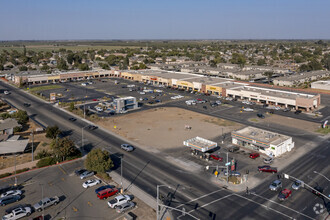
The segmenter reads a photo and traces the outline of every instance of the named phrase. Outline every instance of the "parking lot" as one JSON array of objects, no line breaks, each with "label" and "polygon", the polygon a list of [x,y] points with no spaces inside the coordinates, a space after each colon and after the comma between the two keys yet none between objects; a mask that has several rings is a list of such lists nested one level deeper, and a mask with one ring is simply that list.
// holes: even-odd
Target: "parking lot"
[{"label": "parking lot", "polygon": [[[40,169],[23,174],[17,176],[17,181],[23,192],[23,199],[15,203],[9,204],[4,207],[0,207],[0,213],[3,215],[8,208],[21,204],[28,204],[32,206],[36,203],[40,201],[42,197],[50,197],[59,196],[60,202],[55,206],[51,206],[44,210],[44,216],[48,219],[59,219],[63,217],[67,219],[117,219],[124,215],[116,212],[116,210],[108,207],[107,201],[111,199],[102,200],[98,199],[94,191],[97,188],[105,184],[103,183],[99,184],[86,189],[82,187],[82,183],[89,179],[93,179],[96,177],[90,177],[86,179],[82,180],[74,174],[74,171],[82,167],[82,160],[69,163]],[[132,200],[138,205],[129,211],[136,213],[137,209],[142,209],[145,214],[153,215],[152,209],[136,198]],[[9,185],[14,183],[14,178],[1,180],[1,186]],[[34,211],[31,215],[31,217],[41,216],[42,212]]]}]

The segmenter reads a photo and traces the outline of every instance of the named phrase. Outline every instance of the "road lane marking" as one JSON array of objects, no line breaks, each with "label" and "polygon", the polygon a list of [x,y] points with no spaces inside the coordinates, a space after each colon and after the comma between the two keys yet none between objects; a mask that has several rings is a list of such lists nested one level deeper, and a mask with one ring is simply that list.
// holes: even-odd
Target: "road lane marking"
[{"label": "road lane marking", "polygon": [[302,213],[286,206],[282,204],[276,202],[268,199],[264,197],[258,195],[252,192],[251,195],[254,195],[260,198],[262,198],[270,202],[278,205],[282,207],[290,210],[297,213],[298,214],[299,214],[305,217],[311,219],[315,219]]},{"label": "road lane marking", "polygon": [[197,198],[193,199],[189,201],[184,204],[182,204],[176,207],[177,208],[181,207],[182,206],[195,201],[203,198],[213,194],[221,191],[225,189],[220,189],[218,190],[217,190],[208,194],[206,194]]},{"label": "road lane marking", "polygon": [[73,211],[76,212],[78,211],[78,209],[74,207],[72,207]]},{"label": "road lane marking", "polygon": [[64,181],[66,180],[62,177],[61,180]]},{"label": "road lane marking", "polygon": [[88,200],[88,205],[92,207],[94,205],[89,201]]}]

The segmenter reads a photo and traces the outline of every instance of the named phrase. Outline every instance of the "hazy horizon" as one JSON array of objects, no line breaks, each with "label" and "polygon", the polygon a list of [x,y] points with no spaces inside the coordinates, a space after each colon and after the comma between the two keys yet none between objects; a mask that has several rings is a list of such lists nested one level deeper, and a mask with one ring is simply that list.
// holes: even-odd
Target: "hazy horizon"
[{"label": "hazy horizon", "polygon": [[283,0],[274,1],[252,0],[220,1],[210,1],[187,0],[175,1],[171,0],[158,2],[149,0],[135,1],[131,0],[115,1],[100,0],[93,2],[88,1],[60,0],[54,2],[38,0],[29,0],[23,1],[14,0],[10,1],[3,1],[1,5],[3,9],[0,15],[0,41],[50,41],[127,40],[307,40],[330,39],[330,31],[328,22],[330,18],[328,11],[330,7],[330,1],[322,0],[309,1],[305,0],[293,0],[289,1]]}]

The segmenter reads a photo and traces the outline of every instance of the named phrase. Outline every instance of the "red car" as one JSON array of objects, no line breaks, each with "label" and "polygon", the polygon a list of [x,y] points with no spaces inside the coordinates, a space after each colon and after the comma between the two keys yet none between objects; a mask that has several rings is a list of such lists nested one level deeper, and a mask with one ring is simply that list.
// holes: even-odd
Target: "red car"
[{"label": "red car", "polygon": [[92,99],[92,101],[98,101],[98,99]]},{"label": "red car", "polygon": [[261,172],[278,173],[277,172],[277,168],[271,167],[267,165],[263,166],[258,166],[258,171]]},{"label": "red car", "polygon": [[223,158],[218,155],[214,154],[211,154],[210,157],[211,158],[218,161],[222,162],[223,160]]},{"label": "red car", "polygon": [[278,198],[280,201],[285,201],[283,200],[287,199],[290,195],[291,197],[292,191],[288,189],[285,189],[283,190],[279,193]]},{"label": "red car", "polygon": [[259,153],[252,153],[248,156],[252,159],[255,159],[261,156],[260,155]]},{"label": "red car", "polygon": [[97,197],[100,199],[105,199],[114,195],[118,193],[118,189],[116,188],[110,188],[103,190],[97,193]]}]

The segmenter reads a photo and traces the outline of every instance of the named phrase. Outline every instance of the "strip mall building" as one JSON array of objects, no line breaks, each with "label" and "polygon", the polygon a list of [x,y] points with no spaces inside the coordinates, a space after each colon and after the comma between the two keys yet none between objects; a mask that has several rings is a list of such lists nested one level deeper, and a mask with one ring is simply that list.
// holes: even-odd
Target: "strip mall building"
[{"label": "strip mall building", "polygon": [[30,84],[53,83],[107,77],[116,77],[148,84],[168,86],[189,91],[195,91],[212,95],[236,98],[242,100],[247,100],[258,103],[263,103],[276,106],[285,107],[309,111],[319,107],[321,100],[320,95],[300,93],[274,89],[252,86],[247,83],[238,83],[231,79],[205,76],[191,73],[176,72],[159,70],[118,71],[112,70],[107,71],[86,71],[46,74],[22,75],[15,75],[14,80],[16,84]]}]

